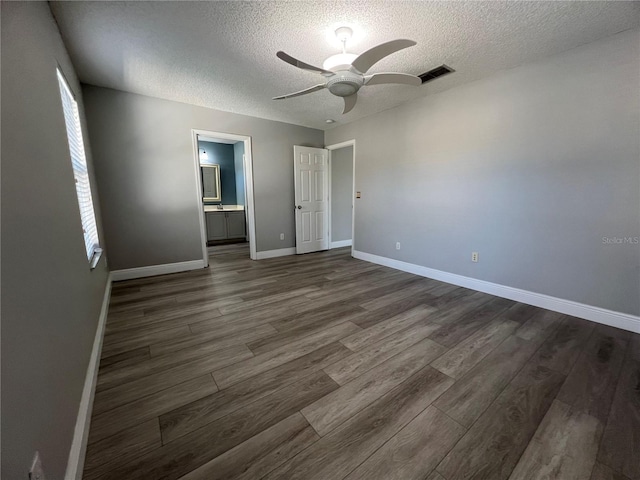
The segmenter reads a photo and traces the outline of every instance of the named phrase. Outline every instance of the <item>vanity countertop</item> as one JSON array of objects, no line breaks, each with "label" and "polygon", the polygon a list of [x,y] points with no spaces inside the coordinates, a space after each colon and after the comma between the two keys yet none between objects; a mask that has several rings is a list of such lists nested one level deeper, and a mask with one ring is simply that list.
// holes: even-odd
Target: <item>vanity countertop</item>
[{"label": "vanity countertop", "polygon": [[216,205],[204,205],[204,212],[217,212],[240,211],[244,211],[244,206],[242,205],[224,205],[223,208],[218,208],[218,206]]}]

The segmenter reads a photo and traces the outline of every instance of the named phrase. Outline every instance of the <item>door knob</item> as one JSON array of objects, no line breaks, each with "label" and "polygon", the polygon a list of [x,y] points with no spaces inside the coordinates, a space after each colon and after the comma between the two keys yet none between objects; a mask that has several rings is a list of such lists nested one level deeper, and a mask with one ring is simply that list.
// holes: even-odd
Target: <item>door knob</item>
[{"label": "door knob", "polygon": [[300,209],[303,207],[300,205],[298,205],[297,208]]}]

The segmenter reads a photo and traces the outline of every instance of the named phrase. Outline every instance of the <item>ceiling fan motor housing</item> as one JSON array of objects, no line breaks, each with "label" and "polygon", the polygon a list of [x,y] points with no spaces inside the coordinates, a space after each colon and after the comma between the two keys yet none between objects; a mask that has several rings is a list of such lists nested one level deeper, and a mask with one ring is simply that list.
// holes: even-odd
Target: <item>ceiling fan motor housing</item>
[{"label": "ceiling fan motor housing", "polygon": [[339,71],[327,81],[327,87],[332,94],[341,97],[346,97],[354,94],[361,88],[364,83],[363,76],[349,71]]}]

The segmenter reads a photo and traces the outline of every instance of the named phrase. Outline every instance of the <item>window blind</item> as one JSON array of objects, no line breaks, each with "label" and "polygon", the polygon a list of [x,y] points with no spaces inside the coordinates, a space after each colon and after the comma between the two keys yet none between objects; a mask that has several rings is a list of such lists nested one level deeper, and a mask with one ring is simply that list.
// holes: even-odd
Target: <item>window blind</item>
[{"label": "window blind", "polygon": [[98,235],[92,198],[82,133],[79,116],[78,106],[68,85],[61,72],[57,69],[57,74],[61,96],[72,165],[75,180],[75,184],[84,236],[84,240],[87,256],[90,262],[96,254],[100,252]]}]

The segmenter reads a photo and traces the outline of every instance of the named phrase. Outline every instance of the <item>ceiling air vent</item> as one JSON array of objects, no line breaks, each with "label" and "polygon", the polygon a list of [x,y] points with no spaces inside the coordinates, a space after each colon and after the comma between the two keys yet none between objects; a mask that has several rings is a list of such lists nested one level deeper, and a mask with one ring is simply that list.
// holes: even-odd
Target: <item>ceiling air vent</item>
[{"label": "ceiling air vent", "polygon": [[421,78],[423,84],[427,82],[431,81],[439,77],[440,77],[456,71],[444,64],[420,75],[419,74],[419,78]]}]

